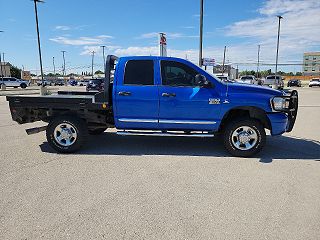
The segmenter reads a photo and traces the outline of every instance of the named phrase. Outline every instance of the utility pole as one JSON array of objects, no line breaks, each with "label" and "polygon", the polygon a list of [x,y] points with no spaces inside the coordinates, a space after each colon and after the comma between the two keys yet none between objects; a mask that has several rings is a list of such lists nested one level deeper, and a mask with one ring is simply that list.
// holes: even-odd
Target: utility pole
[{"label": "utility pole", "polygon": [[4,68],[3,70],[2,68],[2,75],[6,75],[5,62],[5,57],[4,59],[5,54],[3,51],[2,56],[2,60]]},{"label": "utility pole", "polygon": [[260,45],[258,45],[258,53],[257,58],[258,56],[257,61],[257,78],[259,78],[259,71],[260,57]]},{"label": "utility pole", "polygon": [[0,64],[1,72],[1,76],[2,82],[1,89],[4,90],[3,87],[4,89],[3,80],[3,74],[2,65],[1,52],[0,55]]},{"label": "utility pole", "polygon": [[55,70],[55,57],[53,57],[53,69],[54,79],[56,77]]},{"label": "utility pole", "polygon": [[224,48],[223,62],[222,71],[222,76],[224,74],[225,68],[225,61],[226,49],[226,45]]},{"label": "utility pole", "polygon": [[63,76],[64,78],[66,74],[65,61],[65,52],[67,51],[62,50],[64,51],[60,51],[62,52],[63,62]]},{"label": "utility pole", "polygon": [[92,79],[94,75],[93,69],[94,69],[93,65],[94,67],[94,57],[95,51],[92,51]]},{"label": "utility pole", "polygon": [[[2,82],[1,89],[4,90],[3,79],[3,74],[2,65],[1,56],[1,52],[0,55],[0,61],[1,75]],[[0,30],[0,33],[3,33],[5,31]]]},{"label": "utility pole", "polygon": [[203,55],[202,57],[203,49],[203,9],[204,7],[203,0],[200,0],[200,30],[199,35],[200,33],[199,49],[199,66],[202,67],[202,61]]},{"label": "utility pole", "polygon": [[40,92],[41,90],[41,95],[45,95],[46,93],[44,86],[43,70],[42,61],[41,46],[40,42],[40,38],[39,27],[38,18],[37,3],[45,3],[41,0],[33,0],[34,2],[34,6],[36,21],[36,25],[37,35],[38,43],[39,59],[40,63],[41,77],[42,84]]},{"label": "utility pole", "polygon": [[275,74],[277,77],[278,68],[277,70],[278,66],[278,58],[279,48],[280,32],[280,28],[281,20],[283,17],[279,15],[277,16],[278,18],[278,31],[277,42],[277,46],[276,59]]},{"label": "utility pole", "polygon": [[103,50],[103,55],[104,69],[104,73],[105,71],[106,65],[105,52],[105,47],[107,46],[102,45],[104,46],[101,46]]}]

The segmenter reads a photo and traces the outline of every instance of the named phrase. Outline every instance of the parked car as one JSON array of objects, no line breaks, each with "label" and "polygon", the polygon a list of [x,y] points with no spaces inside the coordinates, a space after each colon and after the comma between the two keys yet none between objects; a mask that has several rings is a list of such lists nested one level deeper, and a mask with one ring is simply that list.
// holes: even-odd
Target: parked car
[{"label": "parked car", "polygon": [[77,86],[78,85],[78,81],[74,80],[69,80],[68,84],[71,86]]},{"label": "parked car", "polygon": [[292,79],[288,81],[287,86],[288,87],[296,86],[297,87],[301,87],[301,81],[297,79]]},{"label": "parked car", "polygon": [[80,86],[87,86],[87,85],[89,81],[90,80],[81,80],[83,81],[79,81],[78,84]]},{"label": "parked car", "polygon": [[30,82],[25,80],[18,79],[13,77],[3,77],[3,82],[1,77],[0,79],[0,85],[2,85],[2,84],[6,86],[6,87],[10,87],[19,88],[17,87],[25,88],[30,85]]},{"label": "parked car", "polygon": [[65,85],[65,81],[61,79],[56,80],[54,82],[54,86],[64,86]]},{"label": "parked car", "polygon": [[[6,96],[9,103],[12,119],[20,124],[38,121],[44,121],[49,125],[26,130],[28,134],[46,131],[47,141],[54,150],[63,153],[75,152],[84,147],[89,134],[101,134],[108,128],[117,128],[116,134],[124,136],[139,135],[154,136],[211,137],[215,135],[220,135],[226,149],[231,155],[245,157],[249,157],[261,151],[267,139],[265,129],[269,129],[272,135],[280,135],[293,129],[298,111],[298,91],[286,92],[252,85],[224,82],[209,74],[203,69],[184,59],[167,57],[141,56],[124,57],[118,58],[109,54],[106,63],[106,73],[104,90],[100,92],[79,92],[65,91],[59,92],[55,95],[30,97],[24,96]],[[111,148],[106,142],[99,147]],[[113,83],[111,79],[111,72],[115,68]]]},{"label": "parked car", "polygon": [[258,85],[258,82],[256,78],[254,77],[256,76],[250,75],[244,75],[246,76],[241,76],[239,80],[240,83],[254,84]]},{"label": "parked car", "polygon": [[316,78],[312,79],[309,83],[309,87],[313,87],[316,86],[320,87],[320,79],[319,78]]},{"label": "parked car", "polygon": [[[43,83],[44,81],[44,86],[52,86],[53,82],[52,84],[52,81],[45,79],[44,79]],[[36,82],[38,86],[41,86],[42,84],[42,80],[39,80]]]},{"label": "parked car", "polygon": [[103,88],[104,84],[103,79],[91,79],[86,86],[86,91],[103,91]]},{"label": "parked car", "polygon": [[264,85],[271,87],[274,87],[275,89],[282,90],[284,87],[284,82],[281,76],[277,75],[270,75],[265,78]]}]

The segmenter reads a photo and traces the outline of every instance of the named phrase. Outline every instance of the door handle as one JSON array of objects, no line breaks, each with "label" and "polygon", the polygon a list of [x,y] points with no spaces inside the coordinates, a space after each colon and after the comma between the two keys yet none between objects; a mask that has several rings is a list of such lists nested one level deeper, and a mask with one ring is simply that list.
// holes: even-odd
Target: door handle
[{"label": "door handle", "polygon": [[131,94],[131,92],[127,92],[123,91],[125,92],[118,92],[118,95],[123,96],[130,96]]},{"label": "door handle", "polygon": [[176,97],[176,94],[174,93],[162,93],[162,97]]}]

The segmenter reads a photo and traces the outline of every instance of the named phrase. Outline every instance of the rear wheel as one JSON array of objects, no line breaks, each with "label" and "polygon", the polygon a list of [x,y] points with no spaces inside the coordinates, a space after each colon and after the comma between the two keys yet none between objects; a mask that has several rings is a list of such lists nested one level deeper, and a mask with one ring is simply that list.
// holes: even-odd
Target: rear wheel
[{"label": "rear wheel", "polygon": [[28,86],[24,83],[23,83],[19,86],[24,89],[25,88]]},{"label": "rear wheel", "polygon": [[264,128],[262,124],[258,121],[254,119],[240,119],[229,122],[226,127],[223,134],[224,145],[228,152],[234,156],[241,157],[249,157],[254,155],[261,151],[261,150],[265,144],[266,140],[266,136]]},{"label": "rear wheel", "polygon": [[52,120],[49,124],[47,128],[46,137],[47,135],[47,140],[51,147],[57,151],[63,153],[71,153],[76,151],[80,149],[84,144],[88,136],[88,131],[87,127],[85,123],[82,119],[70,116],[59,116]]}]

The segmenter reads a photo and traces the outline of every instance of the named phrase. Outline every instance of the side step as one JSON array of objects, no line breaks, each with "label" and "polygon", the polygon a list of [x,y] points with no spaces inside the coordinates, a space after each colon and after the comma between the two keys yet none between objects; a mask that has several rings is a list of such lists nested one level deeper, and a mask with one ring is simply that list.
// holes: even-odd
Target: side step
[{"label": "side step", "polygon": [[41,126],[43,127],[38,127],[27,129],[26,128],[26,133],[29,135],[35,134],[46,130],[47,128],[47,126]]},{"label": "side step", "polygon": [[117,135],[128,136],[161,136],[168,137],[166,136],[185,137],[204,137],[202,138],[209,137],[214,137],[214,134],[210,132],[205,131],[201,132],[197,131],[191,131],[190,133],[174,131],[143,131],[127,130],[123,130],[121,131],[117,131]]}]

